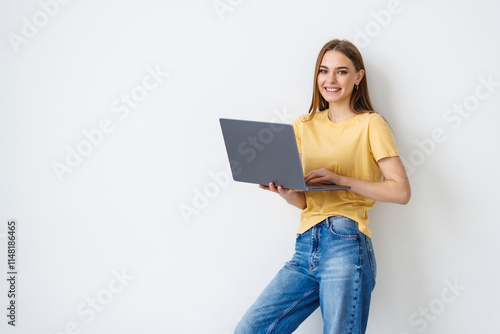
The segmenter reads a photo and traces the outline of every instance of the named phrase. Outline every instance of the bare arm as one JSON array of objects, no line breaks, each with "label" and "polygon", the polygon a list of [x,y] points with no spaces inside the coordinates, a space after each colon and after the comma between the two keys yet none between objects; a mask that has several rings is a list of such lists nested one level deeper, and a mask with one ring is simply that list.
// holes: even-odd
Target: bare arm
[{"label": "bare arm", "polygon": [[268,186],[260,185],[258,186],[262,189],[268,190],[279,194],[283,198],[290,204],[302,210],[306,208],[306,202],[305,198],[304,191],[291,189],[286,189],[281,186],[277,187],[271,182]]},{"label": "bare arm", "polygon": [[351,191],[359,195],[378,201],[396,203],[404,205],[408,203],[411,197],[411,187],[403,164],[400,157],[389,157],[378,160],[378,164],[384,176],[385,180],[380,182],[367,181],[350,177],[338,175],[326,169],[322,168],[311,172],[305,177],[305,181],[313,184],[332,183],[339,185],[351,187]]}]

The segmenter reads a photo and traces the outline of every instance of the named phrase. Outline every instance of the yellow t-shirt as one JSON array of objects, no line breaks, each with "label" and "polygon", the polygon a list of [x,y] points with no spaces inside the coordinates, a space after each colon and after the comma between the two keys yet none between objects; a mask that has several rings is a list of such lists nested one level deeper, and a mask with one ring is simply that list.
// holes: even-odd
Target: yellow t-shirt
[{"label": "yellow t-shirt", "polygon": [[[362,113],[339,123],[332,122],[328,117],[328,110],[317,112],[312,121],[305,121],[310,115],[306,114],[294,121],[293,125],[299,151],[302,155],[302,160],[304,175],[319,168],[325,168],[337,174],[369,181],[382,181],[383,175],[377,163],[380,159],[399,155],[390,127],[379,113]],[[375,201],[356,194],[348,190],[339,190],[337,191],[313,191],[305,192],[307,206],[301,213],[300,227],[297,233],[303,233],[328,217],[336,215],[342,215],[352,219],[358,223],[359,231],[370,237],[372,233],[368,227],[368,218],[367,211],[374,205]]]}]

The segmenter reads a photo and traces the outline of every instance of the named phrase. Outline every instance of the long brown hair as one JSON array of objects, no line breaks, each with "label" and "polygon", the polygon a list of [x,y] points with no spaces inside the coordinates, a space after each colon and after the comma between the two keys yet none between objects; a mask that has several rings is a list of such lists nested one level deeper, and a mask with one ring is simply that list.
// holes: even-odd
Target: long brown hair
[{"label": "long brown hair", "polygon": [[354,44],[346,40],[334,39],[325,44],[319,53],[315,67],[313,91],[312,101],[309,112],[311,114],[307,120],[311,120],[314,116],[315,112],[325,110],[329,108],[329,104],[320,93],[318,87],[317,80],[321,63],[326,52],[331,50],[341,52],[353,62],[356,72],[363,69],[365,72],[358,86],[358,89],[354,89],[350,98],[350,107],[358,113],[370,112],[374,112],[370,99],[367,85],[366,72],[361,54]]}]

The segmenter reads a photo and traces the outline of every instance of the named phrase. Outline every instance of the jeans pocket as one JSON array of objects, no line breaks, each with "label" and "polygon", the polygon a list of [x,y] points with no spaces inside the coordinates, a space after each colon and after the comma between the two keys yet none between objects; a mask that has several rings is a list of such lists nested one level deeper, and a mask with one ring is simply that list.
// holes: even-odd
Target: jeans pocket
[{"label": "jeans pocket", "polygon": [[373,245],[371,240],[369,237],[365,237],[366,243],[367,251],[370,263],[373,281],[373,288],[375,285],[377,273],[377,267],[375,255]]},{"label": "jeans pocket", "polygon": [[358,223],[353,220],[346,217],[340,216],[335,216],[328,218],[329,229],[333,236],[340,239],[355,239],[359,238],[359,234]]}]

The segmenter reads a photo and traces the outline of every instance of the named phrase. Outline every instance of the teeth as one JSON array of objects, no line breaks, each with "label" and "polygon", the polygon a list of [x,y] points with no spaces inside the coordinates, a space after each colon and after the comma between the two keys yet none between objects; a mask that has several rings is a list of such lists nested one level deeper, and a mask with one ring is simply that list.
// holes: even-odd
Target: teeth
[{"label": "teeth", "polygon": [[329,88],[325,88],[327,91],[331,92],[335,92],[340,90],[340,88],[334,89]]}]

